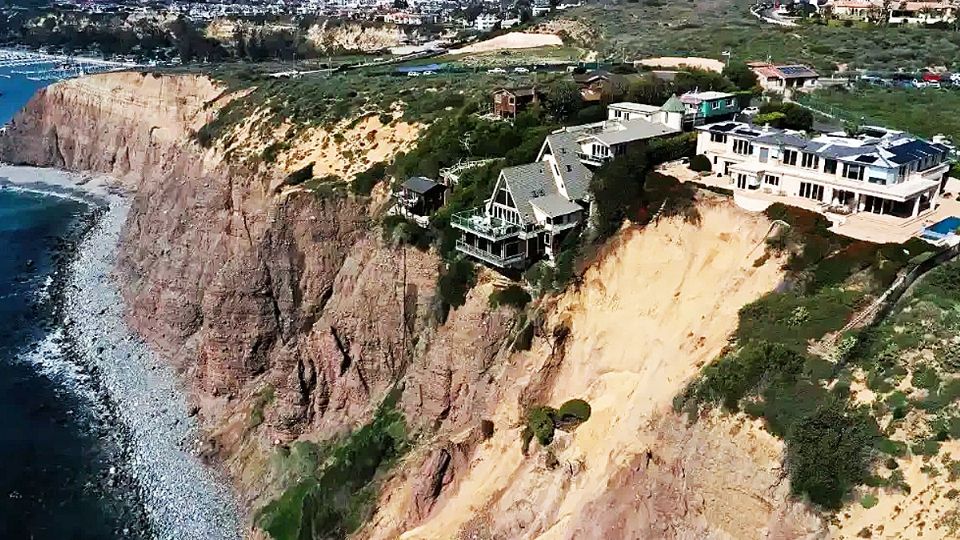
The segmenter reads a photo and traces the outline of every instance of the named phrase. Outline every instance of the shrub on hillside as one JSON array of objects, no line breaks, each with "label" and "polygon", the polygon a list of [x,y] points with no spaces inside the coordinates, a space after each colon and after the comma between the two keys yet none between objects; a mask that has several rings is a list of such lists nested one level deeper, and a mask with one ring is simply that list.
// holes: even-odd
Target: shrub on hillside
[{"label": "shrub on hillside", "polygon": [[879,435],[879,429],[874,420],[862,410],[850,407],[840,400],[833,400],[812,414],[798,421],[787,436],[787,467],[790,478],[791,490],[798,495],[807,495],[811,501],[830,509],[839,509],[847,492],[853,487],[865,481],[869,475],[870,452],[874,441]]},{"label": "shrub on hillside", "polygon": [[519,285],[513,284],[501,289],[494,290],[489,297],[489,303],[491,307],[508,306],[513,307],[517,309],[521,309],[527,305],[531,300],[531,296]]},{"label": "shrub on hillside", "polygon": [[542,446],[548,446],[552,441],[554,436],[555,426],[556,410],[550,407],[544,406],[536,406],[529,410],[527,416],[527,428]]},{"label": "shrub on hillside", "polygon": [[381,161],[370,166],[366,171],[356,174],[350,187],[352,192],[359,195],[369,195],[378,182],[386,177],[386,164]]},{"label": "shrub on hillside", "polygon": [[712,169],[712,165],[709,158],[703,154],[699,154],[691,158],[689,168],[696,172],[710,172]]},{"label": "shrub on hillside", "polygon": [[759,114],[753,117],[752,121],[754,125],[762,126],[767,125],[776,128],[782,128],[784,120],[786,117],[785,113],[779,112],[774,112]]},{"label": "shrub on hillside", "polygon": [[463,258],[459,258],[449,264],[446,269],[439,278],[438,287],[438,293],[443,302],[450,307],[457,307],[462,306],[465,302],[467,294],[474,284],[476,277],[476,269],[471,262]]},{"label": "shrub on hillside", "polygon": [[581,399],[571,399],[561,405],[557,413],[558,422],[563,425],[578,424],[586,421],[590,418],[592,410],[588,402]]},{"label": "shrub on hillside", "polygon": [[293,186],[299,185],[313,178],[314,174],[314,163],[311,163],[289,174],[283,182],[284,185]]}]

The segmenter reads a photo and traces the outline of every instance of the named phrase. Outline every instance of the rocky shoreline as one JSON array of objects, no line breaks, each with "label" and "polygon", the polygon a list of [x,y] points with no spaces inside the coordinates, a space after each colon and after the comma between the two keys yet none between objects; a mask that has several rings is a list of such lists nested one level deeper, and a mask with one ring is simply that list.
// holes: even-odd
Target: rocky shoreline
[{"label": "rocky shoreline", "polygon": [[204,465],[198,456],[200,439],[196,419],[192,418],[176,375],[126,324],[124,304],[113,273],[120,236],[130,205],[130,197],[114,188],[108,178],[86,176],[49,169],[0,166],[0,185],[14,189],[42,192],[80,200],[97,208],[76,245],[65,245],[49,294],[54,305],[50,337],[31,355],[39,370],[66,382],[90,404],[96,417],[95,430],[121,459],[102,481],[109,491],[122,492],[134,510],[123,520],[131,525],[116,533],[121,538],[232,540],[241,538],[239,514],[228,480]]}]

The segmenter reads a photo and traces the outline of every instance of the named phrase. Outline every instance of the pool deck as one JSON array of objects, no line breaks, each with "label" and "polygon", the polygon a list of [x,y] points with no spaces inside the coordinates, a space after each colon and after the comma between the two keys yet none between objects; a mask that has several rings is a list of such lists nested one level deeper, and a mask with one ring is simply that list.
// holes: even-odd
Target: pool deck
[{"label": "pool deck", "polygon": [[960,180],[953,178],[948,179],[945,191],[939,199],[936,207],[920,214],[915,218],[907,219],[864,212],[847,215],[826,212],[823,204],[802,198],[783,196],[757,191],[734,190],[731,179],[709,175],[705,175],[692,171],[685,165],[678,162],[670,162],[658,168],[658,172],[675,177],[681,181],[693,181],[703,184],[733,190],[735,201],[739,206],[749,211],[759,212],[775,202],[779,202],[824,214],[833,222],[832,231],[848,237],[879,243],[901,243],[917,235],[925,228],[949,217],[956,216],[960,217]]}]

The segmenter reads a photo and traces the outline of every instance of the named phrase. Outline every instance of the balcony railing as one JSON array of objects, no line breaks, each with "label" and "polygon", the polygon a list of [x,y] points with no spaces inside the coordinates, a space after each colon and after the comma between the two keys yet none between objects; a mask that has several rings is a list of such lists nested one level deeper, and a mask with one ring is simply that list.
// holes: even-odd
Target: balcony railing
[{"label": "balcony railing", "polygon": [[522,227],[486,214],[485,209],[481,207],[466,211],[454,214],[451,220],[451,224],[456,228],[473,233],[493,241],[501,240],[516,235],[522,231]]},{"label": "balcony railing", "polygon": [[498,267],[504,268],[513,266],[524,260],[524,254],[520,253],[508,256],[500,256],[478,248],[461,240],[457,240],[456,249],[461,252],[479,259]]},{"label": "balcony railing", "polygon": [[577,155],[580,160],[587,162],[591,164],[595,164],[600,165],[612,159],[613,156],[598,156],[582,152],[577,152]]}]

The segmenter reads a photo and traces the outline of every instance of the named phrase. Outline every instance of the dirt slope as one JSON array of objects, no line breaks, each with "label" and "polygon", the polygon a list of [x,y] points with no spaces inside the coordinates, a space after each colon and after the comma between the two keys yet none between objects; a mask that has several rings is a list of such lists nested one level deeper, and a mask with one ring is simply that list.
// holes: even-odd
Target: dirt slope
[{"label": "dirt slope", "polygon": [[[626,230],[587,273],[582,286],[562,296],[547,316],[547,327],[569,326],[571,335],[558,355],[547,340],[538,340],[531,352],[515,354],[499,376],[489,412],[497,430],[491,439],[477,445],[433,510],[417,527],[396,527],[402,538],[450,538],[457,531],[470,538],[735,537],[756,539],[766,532],[789,531],[788,537],[813,533],[821,527],[818,519],[787,499],[788,487],[781,480],[779,443],[763,431],[728,418],[688,426],[670,411],[672,400],[690,377],[722,350],[736,325],[738,308],[775,287],[781,278],[780,261],[770,260],[755,268],[769,224],[765,219],[742,212],[727,202],[706,202],[701,206],[702,222],[696,226],[673,218],[642,231]],[[571,398],[584,398],[593,406],[593,417],[570,435],[562,434],[547,450],[539,449],[524,458],[519,447],[523,410],[533,402],[556,406]],[[403,521],[391,513],[406,511],[403,496],[393,493],[376,526]],[[381,527],[374,535],[385,538],[393,532]]]}]

